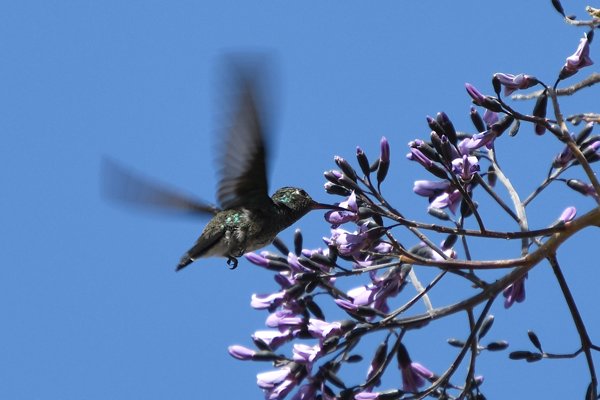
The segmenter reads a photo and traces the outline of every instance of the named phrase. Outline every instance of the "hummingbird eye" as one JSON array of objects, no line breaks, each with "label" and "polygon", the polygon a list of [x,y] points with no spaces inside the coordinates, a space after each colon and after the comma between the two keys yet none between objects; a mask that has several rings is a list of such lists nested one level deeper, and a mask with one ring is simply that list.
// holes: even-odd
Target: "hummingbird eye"
[{"label": "hummingbird eye", "polygon": [[308,195],[306,191],[302,189],[301,189],[297,192],[301,195],[305,197],[309,196]]}]

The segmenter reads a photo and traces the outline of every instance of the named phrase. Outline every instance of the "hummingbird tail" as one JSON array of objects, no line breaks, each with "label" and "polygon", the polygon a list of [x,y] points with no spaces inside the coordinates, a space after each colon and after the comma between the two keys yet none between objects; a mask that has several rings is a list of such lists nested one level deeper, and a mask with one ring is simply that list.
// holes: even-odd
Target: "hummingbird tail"
[{"label": "hummingbird tail", "polygon": [[177,272],[189,265],[195,261],[195,259],[191,257],[189,253],[186,253],[181,259],[179,263],[176,268],[176,272]]}]

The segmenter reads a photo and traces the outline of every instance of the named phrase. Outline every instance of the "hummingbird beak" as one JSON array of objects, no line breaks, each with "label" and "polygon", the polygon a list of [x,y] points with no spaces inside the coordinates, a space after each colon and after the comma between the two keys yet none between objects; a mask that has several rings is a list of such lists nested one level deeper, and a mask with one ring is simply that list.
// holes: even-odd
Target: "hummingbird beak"
[{"label": "hummingbird beak", "polygon": [[314,202],[311,205],[311,210],[324,209],[326,209],[338,211],[352,211],[345,208],[333,205],[325,204],[312,201]]}]

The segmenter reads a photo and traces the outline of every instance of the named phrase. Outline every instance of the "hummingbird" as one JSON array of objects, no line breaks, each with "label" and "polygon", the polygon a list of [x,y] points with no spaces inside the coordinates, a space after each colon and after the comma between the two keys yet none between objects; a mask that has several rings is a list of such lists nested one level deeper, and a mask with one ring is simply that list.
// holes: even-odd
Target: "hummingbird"
[{"label": "hummingbird", "polygon": [[345,210],[341,207],[315,202],[304,189],[293,187],[281,187],[269,198],[267,174],[268,147],[257,99],[257,81],[239,73],[236,80],[237,94],[230,125],[224,133],[223,148],[219,166],[220,178],[217,191],[218,206],[214,206],[135,175],[112,161],[105,160],[103,169],[107,178],[108,196],[124,201],[163,208],[182,210],[195,214],[212,216],[193,246],[182,256],[176,268],[177,272],[202,257],[225,257],[230,268],[235,270],[242,255],[269,245],[281,231],[290,226],[312,210],[322,209]]}]

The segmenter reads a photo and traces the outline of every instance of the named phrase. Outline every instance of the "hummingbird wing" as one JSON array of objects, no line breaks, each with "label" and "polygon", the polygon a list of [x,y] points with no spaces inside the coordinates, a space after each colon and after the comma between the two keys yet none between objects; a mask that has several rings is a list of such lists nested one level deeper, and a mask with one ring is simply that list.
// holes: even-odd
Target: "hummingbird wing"
[{"label": "hummingbird wing", "polygon": [[101,166],[102,184],[103,194],[110,199],[129,204],[151,208],[164,211],[171,211],[202,216],[213,215],[220,211],[217,207],[183,194],[162,184],[158,183],[135,173],[114,161],[104,158]]},{"label": "hummingbird wing", "polygon": [[239,207],[247,207],[260,208],[268,204],[271,200],[268,194],[267,170],[266,163],[268,152],[264,130],[257,104],[256,80],[238,74],[239,81],[238,86],[239,93],[231,124],[226,133],[223,145],[221,164],[221,177],[218,188],[217,197],[222,209],[229,209]]}]

